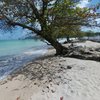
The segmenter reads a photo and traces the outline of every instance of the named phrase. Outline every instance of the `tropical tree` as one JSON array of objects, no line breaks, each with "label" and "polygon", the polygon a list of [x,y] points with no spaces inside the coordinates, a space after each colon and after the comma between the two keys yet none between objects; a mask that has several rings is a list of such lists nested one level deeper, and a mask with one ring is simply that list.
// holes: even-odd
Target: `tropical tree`
[{"label": "tropical tree", "polygon": [[[76,7],[77,2],[72,2],[75,0],[0,0],[0,19],[2,23],[3,24],[7,26],[11,26],[16,27],[14,26],[19,26],[23,28],[25,28],[31,31],[37,35],[44,39],[48,42],[56,49],[56,53],[59,54],[63,54],[67,52],[67,49],[58,42],[57,39],[60,35],[61,36],[67,32],[71,30],[71,32],[72,34],[74,30],[75,32],[76,26],[79,27],[83,25],[83,26],[87,26],[92,18],[89,17],[95,15],[90,13],[90,9],[86,8],[82,8]],[[78,27],[77,29],[79,29]]]}]

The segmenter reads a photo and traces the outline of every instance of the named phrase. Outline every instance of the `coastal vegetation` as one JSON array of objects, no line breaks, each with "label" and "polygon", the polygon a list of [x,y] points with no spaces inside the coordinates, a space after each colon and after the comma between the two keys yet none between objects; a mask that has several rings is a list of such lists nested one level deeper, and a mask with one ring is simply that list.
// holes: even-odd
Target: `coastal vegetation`
[{"label": "coastal vegetation", "polygon": [[[2,37],[7,37],[11,39],[7,41],[7,38],[0,40],[0,100],[100,100],[100,34],[99,28],[95,30],[96,27],[100,27],[100,4],[97,3],[97,0],[93,1],[98,4],[92,6],[90,5],[83,7],[78,6],[85,1],[85,5],[89,0],[0,0],[0,29],[3,33]],[[13,37],[20,36],[24,38],[13,38]],[[14,31],[11,35],[9,31]],[[8,32],[10,36],[6,34]],[[23,33],[28,33],[26,34],[23,35]],[[23,37],[26,35],[28,37]],[[96,40],[94,42],[94,37]],[[98,40],[99,42],[95,42]],[[88,31],[84,30],[87,29]],[[57,54],[57,56],[54,55]]]},{"label": "coastal vegetation", "polygon": [[[98,15],[96,12],[97,9],[99,9],[99,4],[94,7],[88,8],[89,7],[81,8],[77,6],[77,5],[79,1],[69,0],[1,0],[0,3],[0,18],[3,28],[5,29],[9,27],[11,28],[12,27],[19,26],[23,28],[25,28],[33,32],[33,34],[35,34],[41,38],[45,40],[56,49],[56,54],[58,55],[62,55],[68,53],[68,48],[64,47],[61,43],[59,43],[58,39],[62,37],[66,37],[69,41],[69,37],[78,36],[80,37],[82,34],[81,30],[81,26],[87,26],[89,27],[94,26],[98,26],[98,24],[95,19],[99,16]],[[94,18],[94,23],[93,21]]]},{"label": "coastal vegetation", "polygon": [[89,40],[90,37],[100,36],[100,32],[96,32],[89,31],[85,32],[84,36],[87,36]]}]

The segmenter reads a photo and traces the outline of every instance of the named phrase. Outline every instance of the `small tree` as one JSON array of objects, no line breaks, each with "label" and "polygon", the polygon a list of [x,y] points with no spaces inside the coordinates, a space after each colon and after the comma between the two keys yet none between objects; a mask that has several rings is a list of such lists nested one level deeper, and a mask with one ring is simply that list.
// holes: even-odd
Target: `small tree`
[{"label": "small tree", "polygon": [[[76,28],[76,26],[87,25],[89,25],[89,21],[88,17],[92,16],[89,13],[89,9],[85,8],[82,8],[76,7],[76,2],[72,2],[75,0],[0,0],[0,20],[3,21],[1,22],[10,26],[19,26],[23,28],[25,28],[32,31],[32,32],[37,34],[39,36],[47,41],[56,49],[56,53],[59,54],[64,54],[67,49],[60,44],[57,40],[57,37],[63,35],[60,33],[66,33],[65,30],[67,30],[67,34],[70,26],[70,31],[75,30]],[[61,31],[63,32],[60,32]]]}]

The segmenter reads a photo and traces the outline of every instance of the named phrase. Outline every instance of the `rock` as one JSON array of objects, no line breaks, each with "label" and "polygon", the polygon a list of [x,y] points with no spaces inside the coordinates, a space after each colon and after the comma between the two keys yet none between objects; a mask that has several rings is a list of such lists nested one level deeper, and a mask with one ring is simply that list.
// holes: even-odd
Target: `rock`
[{"label": "rock", "polygon": [[72,67],[71,66],[67,66],[67,69],[71,69]]},{"label": "rock", "polygon": [[50,91],[53,93],[56,91],[52,90]]},{"label": "rock", "polygon": [[49,89],[49,86],[46,87]]},{"label": "rock", "polygon": [[49,82],[52,82],[51,78],[50,80],[49,78]]},{"label": "rock", "polygon": [[34,85],[37,85],[37,83],[34,83]]}]

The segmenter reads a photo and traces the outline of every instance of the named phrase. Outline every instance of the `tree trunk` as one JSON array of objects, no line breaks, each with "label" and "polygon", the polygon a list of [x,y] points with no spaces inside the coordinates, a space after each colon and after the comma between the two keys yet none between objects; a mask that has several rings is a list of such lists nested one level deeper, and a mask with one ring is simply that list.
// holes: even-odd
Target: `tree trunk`
[{"label": "tree trunk", "polygon": [[67,48],[63,46],[62,45],[62,44],[57,41],[58,40],[51,38],[53,37],[48,36],[44,36],[43,38],[48,41],[51,45],[52,46],[56,49],[56,55],[63,55],[67,53]]},{"label": "tree trunk", "polygon": [[70,41],[69,36],[67,36],[67,41],[69,44]]},{"label": "tree trunk", "polygon": [[62,44],[57,41],[51,40],[51,44],[56,50],[56,55],[63,55],[67,53],[67,48],[63,46],[62,45]]}]

